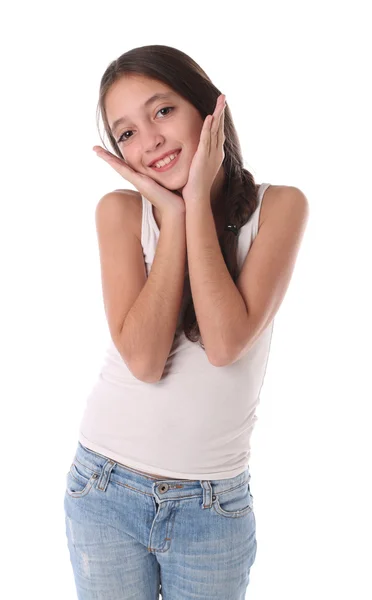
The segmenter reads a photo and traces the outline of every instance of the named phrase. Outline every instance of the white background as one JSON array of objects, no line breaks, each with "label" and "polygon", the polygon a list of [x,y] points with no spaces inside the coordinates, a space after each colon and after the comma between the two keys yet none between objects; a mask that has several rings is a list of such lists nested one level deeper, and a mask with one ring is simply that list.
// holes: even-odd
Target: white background
[{"label": "white background", "polygon": [[267,2],[251,2],[71,2],[19,2],[1,8],[1,272],[1,481],[2,595],[8,600],[34,596],[41,600],[76,598],[65,533],[63,502],[66,474],[72,461],[85,400],[98,375],[109,338],[102,297],[94,211],[100,196],[119,187],[132,187],[91,150],[100,141],[96,127],[96,110],[100,78],[110,62],[132,47],[162,43],[183,50],[198,62],[226,97],[239,135],[246,167],[259,182],[296,186],[304,192],[310,204],[310,215],[290,286],[276,317],[271,352],[252,439],[251,488],[255,502],[258,550],[246,597],[258,600],[280,597],[288,600],[371,599],[371,381],[371,146],[370,39],[371,21],[367,19],[367,2]]}]

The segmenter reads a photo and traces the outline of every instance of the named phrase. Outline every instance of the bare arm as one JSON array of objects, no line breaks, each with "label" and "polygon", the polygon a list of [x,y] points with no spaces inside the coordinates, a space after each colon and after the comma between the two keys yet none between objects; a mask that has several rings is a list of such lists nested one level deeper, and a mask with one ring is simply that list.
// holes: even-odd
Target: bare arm
[{"label": "bare arm", "polygon": [[135,376],[144,381],[151,383],[158,381],[161,377],[173,342],[182,299],[186,261],[186,245],[185,212],[163,214],[160,234],[152,267],[147,279],[136,300],[126,316],[120,333],[121,347],[126,362]]}]

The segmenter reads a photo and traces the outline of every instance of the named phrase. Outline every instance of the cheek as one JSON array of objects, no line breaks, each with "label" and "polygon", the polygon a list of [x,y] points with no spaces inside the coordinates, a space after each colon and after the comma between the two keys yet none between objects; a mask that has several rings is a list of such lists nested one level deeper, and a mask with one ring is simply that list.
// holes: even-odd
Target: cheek
[{"label": "cheek", "polygon": [[179,133],[179,137],[180,141],[182,140],[186,147],[191,150],[195,152],[198,146],[203,123],[199,115],[198,116],[190,115],[189,118],[183,121],[181,129]]},{"label": "cheek", "polygon": [[[127,150],[126,151],[122,151],[123,159],[126,164],[131,168],[135,170],[141,167],[141,161],[140,156],[137,156],[135,152],[131,152]],[[138,167],[133,166],[138,164]]]},{"label": "cheek", "polygon": [[194,127],[192,133],[191,131],[190,140],[190,146],[192,147],[193,153],[195,153],[198,147],[200,141],[200,137],[202,129],[199,125]]}]

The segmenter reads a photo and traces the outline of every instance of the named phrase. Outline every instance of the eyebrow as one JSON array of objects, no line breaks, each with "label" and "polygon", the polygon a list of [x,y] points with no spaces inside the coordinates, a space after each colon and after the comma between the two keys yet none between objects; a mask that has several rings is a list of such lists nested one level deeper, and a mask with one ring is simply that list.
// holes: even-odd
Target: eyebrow
[{"label": "eyebrow", "polygon": [[[170,91],[166,93],[157,93],[148,98],[143,105],[144,108],[148,107],[151,104],[157,100],[161,99],[165,99],[170,97],[173,95]],[[114,133],[118,126],[129,119],[125,116],[123,116],[113,122],[111,129],[112,133]]]}]

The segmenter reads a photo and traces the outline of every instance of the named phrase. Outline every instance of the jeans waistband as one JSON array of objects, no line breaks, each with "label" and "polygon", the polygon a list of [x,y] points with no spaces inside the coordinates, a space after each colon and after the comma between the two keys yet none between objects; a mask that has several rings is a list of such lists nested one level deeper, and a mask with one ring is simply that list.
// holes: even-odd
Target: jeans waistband
[{"label": "jeans waistband", "polygon": [[85,447],[79,441],[75,454],[74,461],[78,468],[83,469],[87,476],[95,476],[97,480],[96,489],[105,492],[110,481],[130,487],[139,492],[154,496],[159,503],[165,500],[178,500],[182,498],[193,497],[203,494],[203,507],[210,507],[215,494],[220,494],[248,484],[251,478],[249,466],[242,473],[232,478],[216,480],[163,479],[143,474],[135,469],[123,465],[110,458],[104,456]]}]

